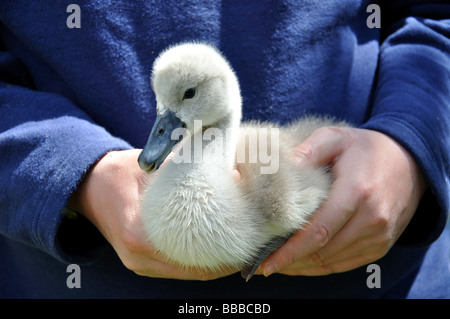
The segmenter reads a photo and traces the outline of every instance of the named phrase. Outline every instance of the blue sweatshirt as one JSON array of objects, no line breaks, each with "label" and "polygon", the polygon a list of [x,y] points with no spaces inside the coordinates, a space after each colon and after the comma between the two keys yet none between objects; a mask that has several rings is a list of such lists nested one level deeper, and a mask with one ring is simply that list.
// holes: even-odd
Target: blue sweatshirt
[{"label": "blue sweatshirt", "polygon": [[[381,5],[381,28],[377,27],[378,11],[362,0],[208,1],[83,1],[3,1],[0,8],[0,297],[82,298],[309,298],[450,297],[450,237],[447,222],[450,203],[450,6],[447,1],[390,1]],[[68,199],[93,163],[108,151],[143,147],[155,118],[155,98],[148,81],[153,61],[163,48],[180,41],[207,41],[218,47],[231,62],[240,80],[244,102],[243,119],[271,120],[282,124],[305,114],[325,114],[349,121],[358,127],[380,131],[394,138],[412,154],[426,177],[429,187],[408,227],[391,250],[376,263],[381,270],[381,288],[368,288],[367,281],[370,274],[365,266],[344,273],[315,277],[273,275],[268,278],[257,276],[246,284],[238,274],[208,282],[169,280],[142,277],[125,268],[111,246],[89,222],[81,217],[72,219],[63,214]],[[80,265],[81,288],[68,288],[68,264]],[[80,15],[69,7],[72,2],[78,4]]]}]

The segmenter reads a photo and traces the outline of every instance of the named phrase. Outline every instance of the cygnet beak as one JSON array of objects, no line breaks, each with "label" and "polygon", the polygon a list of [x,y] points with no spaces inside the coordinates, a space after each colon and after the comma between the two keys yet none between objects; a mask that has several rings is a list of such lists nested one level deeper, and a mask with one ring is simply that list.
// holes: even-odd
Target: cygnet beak
[{"label": "cygnet beak", "polygon": [[162,115],[158,115],[155,121],[147,142],[144,148],[140,154],[138,160],[139,165],[141,169],[149,173],[156,171],[170,153],[175,145],[183,138],[177,135],[177,139],[172,139],[172,133],[175,129],[187,127],[171,110],[167,110]]}]

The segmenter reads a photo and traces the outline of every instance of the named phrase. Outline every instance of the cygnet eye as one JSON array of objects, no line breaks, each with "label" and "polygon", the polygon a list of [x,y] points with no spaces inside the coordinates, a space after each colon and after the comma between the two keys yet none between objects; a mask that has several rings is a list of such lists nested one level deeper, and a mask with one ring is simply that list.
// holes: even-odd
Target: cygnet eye
[{"label": "cygnet eye", "polygon": [[190,88],[186,90],[183,97],[183,100],[188,99],[192,99],[195,95],[196,91],[195,88]]}]

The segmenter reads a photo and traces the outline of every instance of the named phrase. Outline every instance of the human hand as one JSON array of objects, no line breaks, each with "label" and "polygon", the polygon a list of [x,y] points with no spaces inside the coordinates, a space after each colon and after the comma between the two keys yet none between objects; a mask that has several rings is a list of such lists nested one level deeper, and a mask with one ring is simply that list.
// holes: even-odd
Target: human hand
[{"label": "human hand", "polygon": [[329,198],[313,216],[309,225],[293,234],[289,240],[263,262],[257,273],[267,276],[275,272],[291,275],[315,276],[348,271],[375,261],[384,256],[397,240],[410,221],[426,188],[426,183],[416,163],[407,151],[390,137],[379,132],[361,129],[325,127],[317,130],[296,149],[296,157],[299,165],[313,166],[330,165],[335,179],[332,185]]},{"label": "human hand", "polygon": [[145,186],[145,181],[152,177],[140,169],[137,160],[141,150],[137,150],[115,151],[108,153],[97,162],[90,170],[77,191],[73,194],[69,204],[73,209],[81,213],[95,225],[116,251],[124,266],[140,275],[152,277],[194,280],[210,280],[230,274],[238,270],[224,269],[218,273],[205,270],[199,270],[183,269],[175,265],[167,263],[164,257],[153,248],[147,239],[141,219],[141,213],[139,205],[139,195]]}]

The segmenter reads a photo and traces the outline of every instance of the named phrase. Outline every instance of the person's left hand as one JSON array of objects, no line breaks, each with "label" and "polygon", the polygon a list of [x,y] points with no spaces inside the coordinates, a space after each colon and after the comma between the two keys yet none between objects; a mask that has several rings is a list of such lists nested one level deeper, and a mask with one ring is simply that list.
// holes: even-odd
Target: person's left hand
[{"label": "person's left hand", "polygon": [[374,131],[351,128],[339,128],[326,127],[317,130],[303,143],[296,149],[298,165],[330,165],[335,179],[332,185],[329,198],[315,214],[306,229],[297,231],[282,247],[273,253],[262,263],[257,273],[267,276],[275,272],[290,275],[300,275],[315,276],[348,271],[378,260],[386,254],[402,233],[411,219],[426,188],[426,183],[417,165],[409,153],[393,139],[384,134]]},{"label": "person's left hand", "polygon": [[208,269],[193,269],[176,265],[168,260],[151,244],[145,231],[141,217],[140,196],[147,181],[154,177],[141,170],[138,164],[138,157],[141,151],[140,149],[120,151],[111,151],[99,159],[89,170],[78,188],[71,197],[69,203],[71,208],[84,216],[93,223],[114,249],[125,267],[139,275],[150,277],[189,280],[210,280],[230,275],[239,270],[231,267],[225,267],[215,271]]}]

